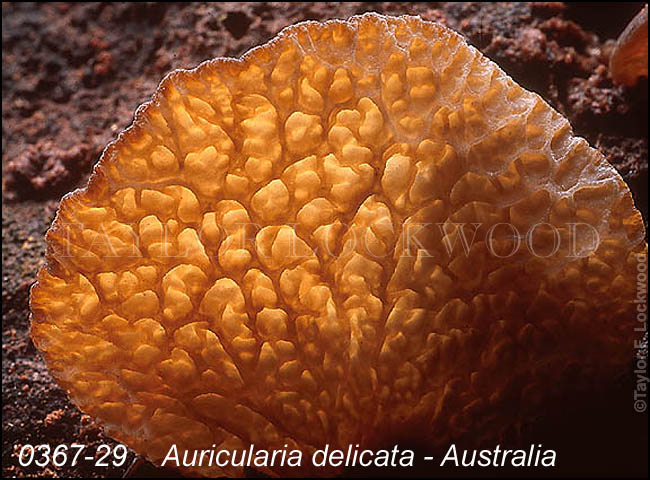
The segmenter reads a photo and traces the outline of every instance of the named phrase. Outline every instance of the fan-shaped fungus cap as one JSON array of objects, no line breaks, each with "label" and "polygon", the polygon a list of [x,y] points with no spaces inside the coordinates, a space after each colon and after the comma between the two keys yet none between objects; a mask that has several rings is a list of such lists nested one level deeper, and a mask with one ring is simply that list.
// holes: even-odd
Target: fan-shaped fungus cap
[{"label": "fan-shaped fungus cap", "polygon": [[637,81],[639,77],[648,77],[648,5],[646,5],[632,20],[618,38],[610,58],[610,71],[614,82],[630,86],[634,85]]},{"label": "fan-shaped fungus cap", "polygon": [[[563,374],[576,368],[603,376],[630,360],[636,253],[645,252],[644,227],[626,184],[600,153],[572,134],[569,123],[538,96],[523,89],[455,32],[416,17],[386,17],[370,13],[347,21],[296,24],[239,60],[219,59],[167,76],[149,104],[139,109],[133,125],[106,149],[87,187],[64,198],[48,237],[47,261],[31,294],[32,336],[54,377],[81,409],[103,422],[109,434],[156,462],[162,459],[172,444],[189,449],[297,448],[307,453],[320,446],[376,445],[406,431],[435,444],[469,431],[495,435],[524,416],[546,392],[561,388]],[[204,475],[242,475],[242,468],[196,468]],[[301,470],[272,470],[276,473],[308,474],[308,460]],[[503,408],[512,398],[521,402],[521,409]]]}]

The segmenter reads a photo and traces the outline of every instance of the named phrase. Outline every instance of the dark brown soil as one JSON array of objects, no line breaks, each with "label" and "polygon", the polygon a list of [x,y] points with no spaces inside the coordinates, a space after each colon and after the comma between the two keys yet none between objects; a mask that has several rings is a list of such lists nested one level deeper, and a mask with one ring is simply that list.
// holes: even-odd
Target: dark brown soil
[{"label": "dark brown soil", "polygon": [[[2,141],[3,197],[2,386],[3,408],[2,472],[5,477],[30,476],[84,477],[122,476],[134,457],[133,453],[123,467],[95,467],[92,461],[59,468],[20,467],[16,454],[22,444],[86,444],[92,455],[101,443],[112,445],[90,418],[80,413],[53,382],[28,336],[28,291],[44,254],[44,236],[62,194],[83,184],[104,146],[131,122],[136,106],[149,99],[162,77],[173,68],[191,68],[206,59],[218,56],[237,56],[274,36],[282,27],[306,19],[344,18],[367,10],[393,14],[418,14],[456,29],[526,88],[537,92],[570,119],[576,132],[602,151],[628,182],[647,223],[648,147],[648,80],[630,89],[613,85],[607,72],[608,56],[614,40],[643,4],[540,3],[256,3],[180,4],[147,2],[122,4],[77,3],[37,4],[2,4]],[[648,476],[648,414],[635,414],[632,407],[632,375],[602,390],[568,394],[523,435],[528,441],[558,450],[559,464],[554,471],[485,472],[481,475],[511,474],[602,476]],[[467,475],[476,471],[441,471],[430,463],[408,472],[376,472],[372,474]],[[131,475],[163,475],[167,472],[140,464]]]}]

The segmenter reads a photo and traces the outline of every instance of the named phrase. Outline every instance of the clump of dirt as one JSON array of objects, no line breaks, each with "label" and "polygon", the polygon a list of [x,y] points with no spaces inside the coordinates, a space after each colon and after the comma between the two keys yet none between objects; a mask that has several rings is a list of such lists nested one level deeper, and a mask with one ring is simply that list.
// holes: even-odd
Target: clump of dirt
[{"label": "clump of dirt", "polygon": [[3,187],[6,193],[6,197],[12,200],[59,198],[76,185],[92,163],[91,148],[87,145],[82,143],[65,150],[61,149],[52,140],[41,140],[35,145],[30,145],[19,155],[14,159],[8,162],[3,181]]}]

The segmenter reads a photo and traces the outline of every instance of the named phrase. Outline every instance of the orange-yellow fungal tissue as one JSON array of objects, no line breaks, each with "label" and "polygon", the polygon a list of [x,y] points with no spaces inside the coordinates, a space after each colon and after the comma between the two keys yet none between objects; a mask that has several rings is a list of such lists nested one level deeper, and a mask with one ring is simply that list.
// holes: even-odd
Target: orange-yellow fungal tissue
[{"label": "orange-yellow fungal tissue", "polygon": [[618,38],[611,55],[610,60],[610,71],[614,82],[630,86],[634,85],[640,77],[648,77],[648,4],[635,16]]},{"label": "orange-yellow fungal tissue", "polygon": [[[216,59],[166,77],[150,102],[138,110],[134,124],[107,147],[86,188],[65,197],[47,237],[47,261],[31,294],[32,337],[54,377],[80,409],[98,420],[110,435],[156,463],[162,460],[173,443],[181,450],[215,449],[299,449],[307,455],[326,444],[345,449],[349,443],[376,448],[408,435],[436,447],[469,432],[477,439],[492,438],[521,423],[576,373],[603,378],[621,371],[633,355],[634,300],[637,256],[647,251],[643,221],[623,180],[599,152],[574,135],[567,121],[537,95],[523,89],[455,32],[417,17],[390,17],[368,14],[343,21],[297,23],[239,60]],[[243,468],[194,467],[192,474],[242,476]],[[319,474],[304,461],[302,469],[270,469],[267,474]]]}]

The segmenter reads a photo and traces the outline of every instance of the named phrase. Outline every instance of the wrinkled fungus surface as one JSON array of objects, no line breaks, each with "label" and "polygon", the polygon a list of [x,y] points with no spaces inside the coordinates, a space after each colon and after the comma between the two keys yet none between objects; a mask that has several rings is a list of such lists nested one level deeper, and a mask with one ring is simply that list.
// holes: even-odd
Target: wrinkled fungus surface
[{"label": "wrinkled fungus surface", "polygon": [[[299,448],[307,454],[326,443],[345,448],[350,442],[374,447],[407,433],[435,446],[470,431],[477,438],[497,436],[523,419],[575,372],[602,377],[620,370],[631,357],[636,253],[646,251],[643,223],[624,182],[598,151],[573,135],[569,123],[537,95],[524,90],[450,29],[413,17],[390,18],[370,14],[344,21],[298,23],[240,60],[218,59],[167,76],[149,104],[138,110],[134,124],[106,149],[86,189],[65,197],[49,234],[47,262],[32,292],[32,336],[55,378],[82,410],[98,418],[112,436],[154,461],[160,461],[174,442],[182,449],[244,449],[250,444],[266,449]],[[211,468],[195,473],[241,475],[243,470]]]}]

